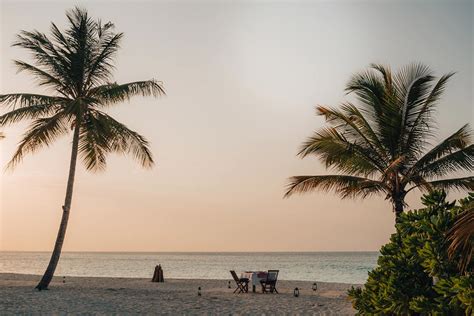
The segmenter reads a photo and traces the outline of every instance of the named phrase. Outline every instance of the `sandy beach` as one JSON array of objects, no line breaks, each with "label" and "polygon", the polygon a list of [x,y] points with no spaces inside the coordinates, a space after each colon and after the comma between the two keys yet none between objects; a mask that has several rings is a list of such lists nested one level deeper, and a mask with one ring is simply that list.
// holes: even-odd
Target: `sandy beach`
[{"label": "sandy beach", "polygon": [[[296,281],[279,281],[278,288],[280,294],[262,294],[258,288],[257,293],[233,294],[234,282],[231,289],[227,289],[227,280],[198,280],[170,279],[163,283],[153,283],[148,279],[81,277],[66,277],[66,282],[59,276],[54,279],[48,291],[39,292],[33,289],[40,277],[32,275],[1,273],[0,278],[0,310],[2,314],[62,314],[66,313],[109,314],[135,314],[139,313],[156,314],[262,314],[270,315],[279,314],[351,315],[354,313],[345,291],[352,285],[347,284],[318,282],[318,290],[315,294],[311,289],[312,282]],[[294,297],[292,291],[297,286],[300,290],[300,297]],[[202,296],[197,295],[198,286],[202,287]]]}]

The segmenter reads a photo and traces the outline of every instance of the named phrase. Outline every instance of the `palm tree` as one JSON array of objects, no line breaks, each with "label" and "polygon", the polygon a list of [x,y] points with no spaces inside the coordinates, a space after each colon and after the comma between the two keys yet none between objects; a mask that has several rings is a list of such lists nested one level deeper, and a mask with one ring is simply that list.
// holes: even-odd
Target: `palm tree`
[{"label": "palm tree", "polygon": [[65,200],[62,210],[62,218],[53,252],[48,267],[36,288],[40,290],[47,289],[59,260],[68,222],[72,199],[77,157],[80,156],[87,170],[94,171],[104,170],[106,163],[106,155],[113,152],[131,154],[144,167],[152,167],[153,159],[146,139],[105,113],[103,109],[128,100],[134,96],[157,96],[164,93],[161,84],[153,80],[142,81],[120,84],[111,82],[114,58],[124,33],[115,33],[113,24],[109,22],[104,24],[89,17],[86,10],[76,8],[65,13],[70,26],[63,33],[53,22],[51,26],[51,37],[37,31],[22,31],[13,45],[27,49],[32,55],[34,60],[33,64],[18,60],[14,61],[19,70],[28,72],[36,78],[39,85],[55,92],[50,95],[19,93],[0,95],[0,103],[10,108],[9,112],[0,117],[0,127],[24,120],[33,120],[7,167],[15,167],[26,154],[35,152],[44,146],[48,146],[60,137],[73,131],[72,148]]},{"label": "palm tree", "polygon": [[445,178],[455,172],[474,170],[474,148],[471,129],[466,125],[427,151],[430,141],[433,137],[435,124],[433,116],[437,103],[452,73],[444,75],[438,79],[434,77],[429,68],[421,64],[412,64],[404,67],[397,74],[392,74],[390,68],[382,65],[372,64],[368,71],[354,75],[346,87],[346,92],[354,94],[357,105],[350,102],[343,103],[340,108],[317,106],[317,114],[324,117],[329,126],[319,130],[303,144],[298,155],[303,158],[309,155],[316,155],[329,168],[339,172],[334,175],[315,175],[295,176],[291,178],[285,196],[317,190],[329,191],[333,190],[343,198],[365,197],[375,194],[383,194],[391,201],[397,220],[406,206],[405,197],[411,191],[417,188],[423,191],[430,191],[434,189],[474,189],[474,176],[451,178]]}]

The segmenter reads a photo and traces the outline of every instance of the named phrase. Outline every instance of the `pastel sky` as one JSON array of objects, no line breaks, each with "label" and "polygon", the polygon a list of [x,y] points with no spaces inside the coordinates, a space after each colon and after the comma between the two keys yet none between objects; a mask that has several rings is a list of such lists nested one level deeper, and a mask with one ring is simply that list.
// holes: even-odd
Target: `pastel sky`
[{"label": "pastel sky", "polygon": [[[47,33],[51,20],[63,27],[66,23],[64,11],[78,4],[103,21],[113,21],[125,37],[117,59],[116,82],[123,82],[154,78],[163,82],[168,95],[159,99],[137,98],[110,111],[116,118],[150,139],[157,164],[152,170],[143,170],[129,157],[109,156],[107,171],[96,174],[87,173],[81,165],[77,175],[73,203],[64,250],[69,251],[315,251],[378,250],[394,230],[394,217],[389,204],[383,197],[366,200],[341,200],[333,194],[317,193],[282,199],[287,178],[293,175],[326,173],[324,166],[314,158],[299,159],[296,154],[301,142],[325,122],[314,114],[314,105],[337,105],[346,99],[343,90],[352,73],[363,70],[372,62],[388,64],[394,69],[416,60],[428,65],[439,75],[452,71],[458,72],[448,86],[437,113],[440,139],[466,123],[474,124],[473,79],[473,1],[369,1],[77,1],[1,1],[0,93],[19,92],[43,92],[27,74],[17,74],[11,59],[30,59],[24,51],[10,46],[19,31],[36,29]],[[52,250],[59,224],[68,170],[71,138],[69,134],[49,148],[27,158],[12,172],[1,172],[0,250]],[[12,155],[26,124],[2,130],[8,137],[0,143],[2,169]],[[408,199],[411,207],[419,207],[419,193],[412,193]]]}]

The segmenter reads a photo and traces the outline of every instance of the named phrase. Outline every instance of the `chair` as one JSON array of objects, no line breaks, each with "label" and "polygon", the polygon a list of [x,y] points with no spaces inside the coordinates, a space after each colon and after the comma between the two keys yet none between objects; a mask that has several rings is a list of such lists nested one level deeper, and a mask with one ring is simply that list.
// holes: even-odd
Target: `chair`
[{"label": "chair", "polygon": [[278,279],[279,270],[268,270],[267,276],[265,280],[261,280],[260,282],[262,286],[262,293],[266,293],[271,292],[269,293],[274,293],[274,292],[278,294],[278,292],[276,288],[277,279]]},{"label": "chair", "polygon": [[247,278],[239,278],[234,270],[231,270],[230,272],[233,278],[237,285],[237,287],[234,291],[233,293],[248,293],[248,287],[249,279]]}]

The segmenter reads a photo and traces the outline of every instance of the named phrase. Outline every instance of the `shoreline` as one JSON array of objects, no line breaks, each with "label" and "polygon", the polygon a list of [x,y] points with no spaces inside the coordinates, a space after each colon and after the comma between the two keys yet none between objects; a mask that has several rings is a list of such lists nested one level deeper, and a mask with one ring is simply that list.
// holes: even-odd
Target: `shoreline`
[{"label": "shoreline", "polygon": [[[139,313],[168,314],[179,312],[189,314],[321,314],[353,315],[355,313],[347,297],[347,291],[352,285],[359,286],[361,284],[353,284],[318,282],[318,291],[311,291],[312,281],[301,281],[279,280],[277,286],[279,294],[262,294],[257,287],[257,293],[233,294],[235,282],[231,282],[232,289],[228,289],[228,280],[204,279],[165,279],[165,283],[153,283],[150,278],[77,277],[67,276],[64,284],[62,276],[55,276],[48,291],[37,292],[34,288],[41,276],[29,274],[0,273],[0,308],[5,314],[58,313],[90,313],[94,314]],[[294,297],[292,291],[296,286],[300,289],[300,297]],[[197,295],[198,286],[202,288],[202,296]]]},{"label": "shoreline", "polygon": [[[73,275],[55,275],[53,279],[58,280],[63,277],[72,278],[81,278],[104,279],[120,279],[143,280],[151,280],[151,276],[148,278],[137,277],[123,276],[95,276]],[[331,282],[315,280],[314,281],[306,280],[290,280],[279,278],[278,281],[281,282],[290,282],[307,283],[311,285],[315,282],[318,284],[330,284],[350,286],[362,286],[363,284],[344,282]],[[185,278],[174,277],[170,278],[164,278],[167,280],[174,280],[179,281],[183,280],[202,281],[213,281],[228,282],[230,279],[232,281],[231,277],[227,278]],[[39,274],[10,272],[0,272],[0,281],[2,280],[2,276],[6,275],[31,277],[31,278],[35,277],[39,279],[43,276]]]}]

